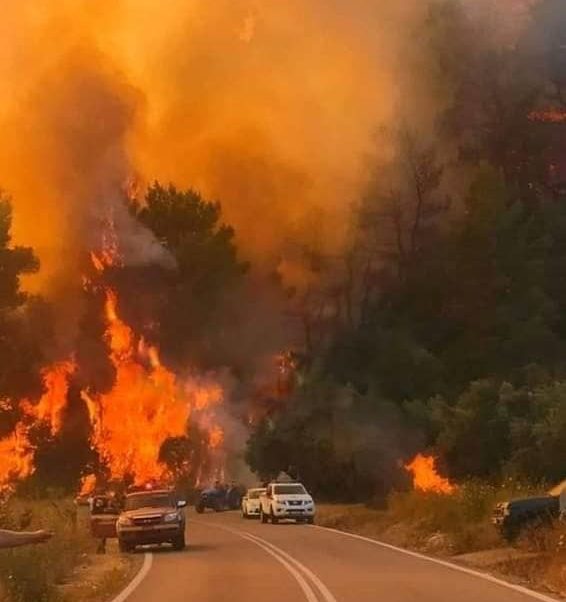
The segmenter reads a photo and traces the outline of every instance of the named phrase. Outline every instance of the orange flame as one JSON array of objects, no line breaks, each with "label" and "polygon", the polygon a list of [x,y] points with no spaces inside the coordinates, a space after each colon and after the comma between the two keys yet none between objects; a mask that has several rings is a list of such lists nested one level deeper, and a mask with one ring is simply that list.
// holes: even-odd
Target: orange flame
[{"label": "orange flame", "polygon": [[27,400],[21,401],[21,406],[25,415],[35,421],[47,423],[50,427],[51,435],[55,435],[60,431],[62,424],[63,413],[67,404],[68,382],[69,377],[74,373],[76,367],[74,361],[65,361],[56,364],[43,372],[43,381],[46,391],[41,397],[38,403],[34,405]]},{"label": "orange flame", "polygon": [[84,496],[93,493],[95,489],[96,485],[96,476],[93,474],[87,474],[81,479],[79,495]]},{"label": "orange flame", "polygon": [[[213,409],[223,400],[223,390],[216,384],[203,383],[194,379],[183,382],[162,364],[157,347],[148,344],[119,316],[119,300],[115,289],[104,287],[106,326],[105,339],[109,348],[111,361],[116,373],[114,385],[110,391],[95,396],[85,389],[82,396],[87,405],[92,425],[91,445],[109,471],[111,480],[132,477],[136,485],[154,481],[167,481],[167,468],[159,462],[160,447],[167,439],[186,435],[188,422],[195,411],[208,430],[210,450],[217,449],[222,445],[224,433],[214,420]],[[108,268],[122,265],[119,244],[113,221],[109,219],[105,230],[100,252],[90,254],[95,270],[101,275]],[[95,475],[83,478],[82,491],[97,484]]]},{"label": "orange flame", "polygon": [[414,489],[426,492],[431,492],[447,494],[451,494],[455,492],[456,488],[448,479],[438,474],[436,467],[436,459],[432,456],[426,456],[422,454],[418,454],[409,464],[405,465],[405,469],[413,474],[413,485]]},{"label": "orange flame", "polygon": [[209,442],[212,449],[216,449],[220,447],[224,440],[224,433],[222,429],[216,424],[211,430],[209,434]]},{"label": "orange flame", "polygon": [[13,432],[6,437],[0,440],[0,491],[8,487],[11,482],[16,479],[22,479],[32,474],[33,470],[33,451],[29,443],[27,435],[27,431],[23,424],[19,423]]},{"label": "orange flame", "polygon": [[[174,374],[161,364],[158,348],[147,344],[119,317],[117,293],[111,289],[106,289],[105,311],[107,323],[106,337],[110,350],[110,359],[116,371],[115,384],[109,392],[94,396],[84,390],[82,395],[87,405],[93,427],[92,444],[109,470],[111,479],[122,479],[128,475],[133,477],[135,484],[166,479],[166,469],[159,461],[159,451],[166,438],[184,436],[193,409],[203,413],[223,401],[223,390],[216,384],[204,384],[195,382],[181,383]],[[218,425],[212,424],[209,439],[211,449],[219,448],[223,440],[223,431]]]},{"label": "orange flame", "polygon": [[63,415],[67,402],[68,382],[76,367],[74,361],[66,361],[55,364],[42,372],[42,376],[45,391],[36,404],[26,399],[20,401],[19,406],[22,417],[12,433],[0,440],[0,490],[6,488],[15,480],[26,478],[34,472],[34,458],[35,450],[29,438],[30,427],[39,424],[48,425],[51,436],[57,435],[61,428]]},{"label": "orange flame", "polygon": [[[109,358],[115,370],[115,381],[111,390],[100,394],[93,394],[86,388],[81,395],[87,406],[91,424],[91,444],[108,470],[111,479],[133,478],[136,484],[167,479],[167,468],[158,460],[162,445],[168,438],[186,436],[189,419],[196,420],[208,435],[208,447],[221,459],[220,450],[224,441],[224,431],[216,421],[215,408],[223,401],[223,390],[217,383],[194,377],[181,380],[161,363],[158,348],[148,344],[119,316],[119,300],[115,290],[106,286],[104,309],[106,321],[105,339],[109,349]],[[50,436],[55,436],[61,429],[67,401],[69,378],[75,369],[74,361],[59,362],[43,372],[44,392],[37,404],[25,399],[17,404],[22,417],[12,433],[0,440],[0,489],[19,479],[32,475],[35,450],[30,441],[30,430],[37,424],[48,424]],[[100,276],[109,267],[121,265],[118,244],[111,221],[110,232],[104,236],[102,252],[91,253],[92,264]],[[96,475],[87,475],[82,479],[81,492],[92,491],[96,486]],[[14,405],[5,401],[1,405],[8,407]]]}]

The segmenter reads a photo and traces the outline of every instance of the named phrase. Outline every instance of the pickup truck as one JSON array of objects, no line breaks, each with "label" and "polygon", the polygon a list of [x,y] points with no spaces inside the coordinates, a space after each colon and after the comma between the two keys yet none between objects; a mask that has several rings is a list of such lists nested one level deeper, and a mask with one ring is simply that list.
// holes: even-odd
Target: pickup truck
[{"label": "pickup truck", "polygon": [[272,522],[272,524],[276,524],[283,519],[291,519],[297,522],[306,522],[310,524],[314,523],[315,511],[315,505],[312,497],[301,483],[295,483],[291,482],[279,483],[275,482],[268,485],[264,493],[260,494],[260,517],[262,523]]},{"label": "pickup truck", "polygon": [[185,516],[182,510],[186,505],[186,501],[177,501],[172,491],[168,490],[152,490],[152,491],[132,493],[126,496],[124,511],[120,514],[116,523],[116,528],[120,551],[125,552],[133,551],[137,545],[158,544],[167,543],[172,544],[175,550],[183,550],[185,546]]},{"label": "pickup truck", "polygon": [[543,495],[515,499],[499,503],[495,506],[492,516],[492,522],[500,532],[504,539],[511,542],[517,538],[523,529],[541,524],[548,524],[560,517],[560,495],[566,488],[566,481],[564,481]]}]

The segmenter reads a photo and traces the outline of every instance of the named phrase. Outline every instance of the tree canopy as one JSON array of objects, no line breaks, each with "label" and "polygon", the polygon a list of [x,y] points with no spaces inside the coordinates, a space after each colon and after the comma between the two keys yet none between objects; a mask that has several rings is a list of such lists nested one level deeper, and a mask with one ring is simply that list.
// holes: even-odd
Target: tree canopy
[{"label": "tree canopy", "polygon": [[[299,472],[312,480],[313,486],[328,495],[357,497],[357,491],[371,489],[378,495],[383,488],[383,476],[403,472],[401,463],[421,448],[436,454],[451,477],[497,479],[509,474],[537,480],[563,478],[564,406],[565,356],[566,174],[565,121],[553,117],[564,112],[562,66],[564,34],[558,25],[566,18],[565,3],[546,0],[535,6],[529,27],[512,46],[489,36],[494,30],[472,18],[462,3],[455,0],[432,1],[426,23],[417,34],[426,46],[420,59],[424,74],[435,86],[439,111],[431,133],[408,119],[383,139],[392,148],[389,159],[376,161],[374,180],[355,210],[349,247],[339,260],[322,262],[333,288],[326,287],[323,270],[319,294],[326,297],[324,320],[309,320],[308,341],[318,340],[318,346],[308,345],[310,358],[284,413],[267,416],[250,438],[248,456],[257,470],[275,475],[292,456]],[[372,475],[360,463],[357,448],[342,445],[353,427],[379,470]],[[350,403],[336,422],[335,401],[345,389],[364,403]],[[341,482],[331,483],[326,474],[349,474]],[[362,424],[375,429],[366,441]],[[325,336],[311,332],[313,323]],[[329,467],[338,457],[341,468]],[[391,460],[391,449],[395,450],[397,464]],[[390,487],[400,481],[388,477]]]}]

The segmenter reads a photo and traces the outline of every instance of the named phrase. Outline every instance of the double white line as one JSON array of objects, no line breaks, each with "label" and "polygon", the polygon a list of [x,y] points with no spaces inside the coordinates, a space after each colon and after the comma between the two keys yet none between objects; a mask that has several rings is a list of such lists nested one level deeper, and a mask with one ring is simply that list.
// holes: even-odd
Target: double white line
[{"label": "double white line", "polygon": [[338,602],[334,596],[316,574],[303,564],[294,558],[285,551],[266,540],[250,533],[219,525],[215,525],[198,521],[200,524],[225,530],[230,532],[258,546],[277,560],[292,576],[297,582],[304,594],[307,602]]}]

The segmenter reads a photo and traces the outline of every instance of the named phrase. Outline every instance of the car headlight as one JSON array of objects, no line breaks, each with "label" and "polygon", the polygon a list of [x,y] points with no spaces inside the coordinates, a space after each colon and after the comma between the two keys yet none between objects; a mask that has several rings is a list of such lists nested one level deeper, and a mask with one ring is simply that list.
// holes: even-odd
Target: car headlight
[{"label": "car headlight", "polygon": [[175,522],[180,521],[180,514],[177,512],[173,512],[165,514],[163,518],[164,522]]}]

